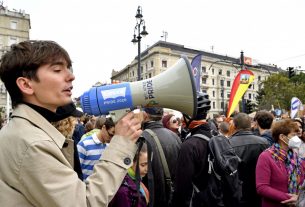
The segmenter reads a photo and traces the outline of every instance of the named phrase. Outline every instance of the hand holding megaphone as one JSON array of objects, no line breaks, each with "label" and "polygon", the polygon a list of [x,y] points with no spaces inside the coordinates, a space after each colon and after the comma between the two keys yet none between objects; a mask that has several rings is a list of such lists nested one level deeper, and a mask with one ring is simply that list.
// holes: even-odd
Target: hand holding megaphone
[{"label": "hand holding megaphone", "polygon": [[134,114],[134,112],[130,112],[127,114],[116,123],[115,128],[115,135],[127,137],[129,137],[129,139],[135,143],[137,143],[136,142],[142,133],[141,126],[141,122],[139,118],[137,118]]},{"label": "hand holding megaphone", "polygon": [[197,103],[195,83],[190,63],[186,57],[182,57],[170,68],[155,77],[135,82],[128,82],[117,84],[94,87],[82,95],[80,100],[83,111],[85,113],[98,116],[99,115],[110,114],[114,121],[118,120],[127,113],[137,107],[160,107],[173,109],[189,115],[191,117],[196,116],[197,110]]}]

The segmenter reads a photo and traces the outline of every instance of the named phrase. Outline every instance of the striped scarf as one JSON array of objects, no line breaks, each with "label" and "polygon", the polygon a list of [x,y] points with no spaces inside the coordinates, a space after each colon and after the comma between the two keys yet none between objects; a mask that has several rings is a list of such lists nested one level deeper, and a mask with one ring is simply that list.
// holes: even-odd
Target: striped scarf
[{"label": "striped scarf", "polygon": [[290,149],[287,151],[283,150],[278,143],[274,143],[268,150],[271,154],[274,160],[277,161],[281,161],[285,162],[286,167],[288,175],[288,192],[293,194],[297,194],[301,185],[300,181],[301,175],[301,163],[299,158],[298,157],[297,153],[293,152],[294,151]]}]

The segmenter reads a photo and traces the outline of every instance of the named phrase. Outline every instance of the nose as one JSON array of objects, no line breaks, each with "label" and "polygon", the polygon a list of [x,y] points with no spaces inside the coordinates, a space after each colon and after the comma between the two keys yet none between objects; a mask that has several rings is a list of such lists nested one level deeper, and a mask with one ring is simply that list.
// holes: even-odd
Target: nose
[{"label": "nose", "polygon": [[72,81],[75,80],[75,76],[71,70],[68,70],[67,79],[68,81]]}]

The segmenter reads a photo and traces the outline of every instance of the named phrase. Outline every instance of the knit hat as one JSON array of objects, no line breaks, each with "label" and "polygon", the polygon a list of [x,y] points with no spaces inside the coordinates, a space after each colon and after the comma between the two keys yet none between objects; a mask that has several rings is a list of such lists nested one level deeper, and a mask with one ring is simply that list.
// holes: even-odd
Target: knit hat
[{"label": "knit hat", "polygon": [[172,117],[175,115],[171,114],[167,114],[169,115],[165,115],[162,119],[163,126],[166,128],[169,128],[169,122],[171,118]]}]

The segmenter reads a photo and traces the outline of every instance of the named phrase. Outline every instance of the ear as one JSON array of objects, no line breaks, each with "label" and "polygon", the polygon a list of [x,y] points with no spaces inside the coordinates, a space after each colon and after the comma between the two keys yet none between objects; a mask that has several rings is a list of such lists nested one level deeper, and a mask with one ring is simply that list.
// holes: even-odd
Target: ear
[{"label": "ear", "polygon": [[29,78],[22,77],[18,77],[16,81],[16,83],[19,88],[21,92],[27,95],[31,95],[35,92],[34,91],[32,87],[31,80],[27,79]]}]

